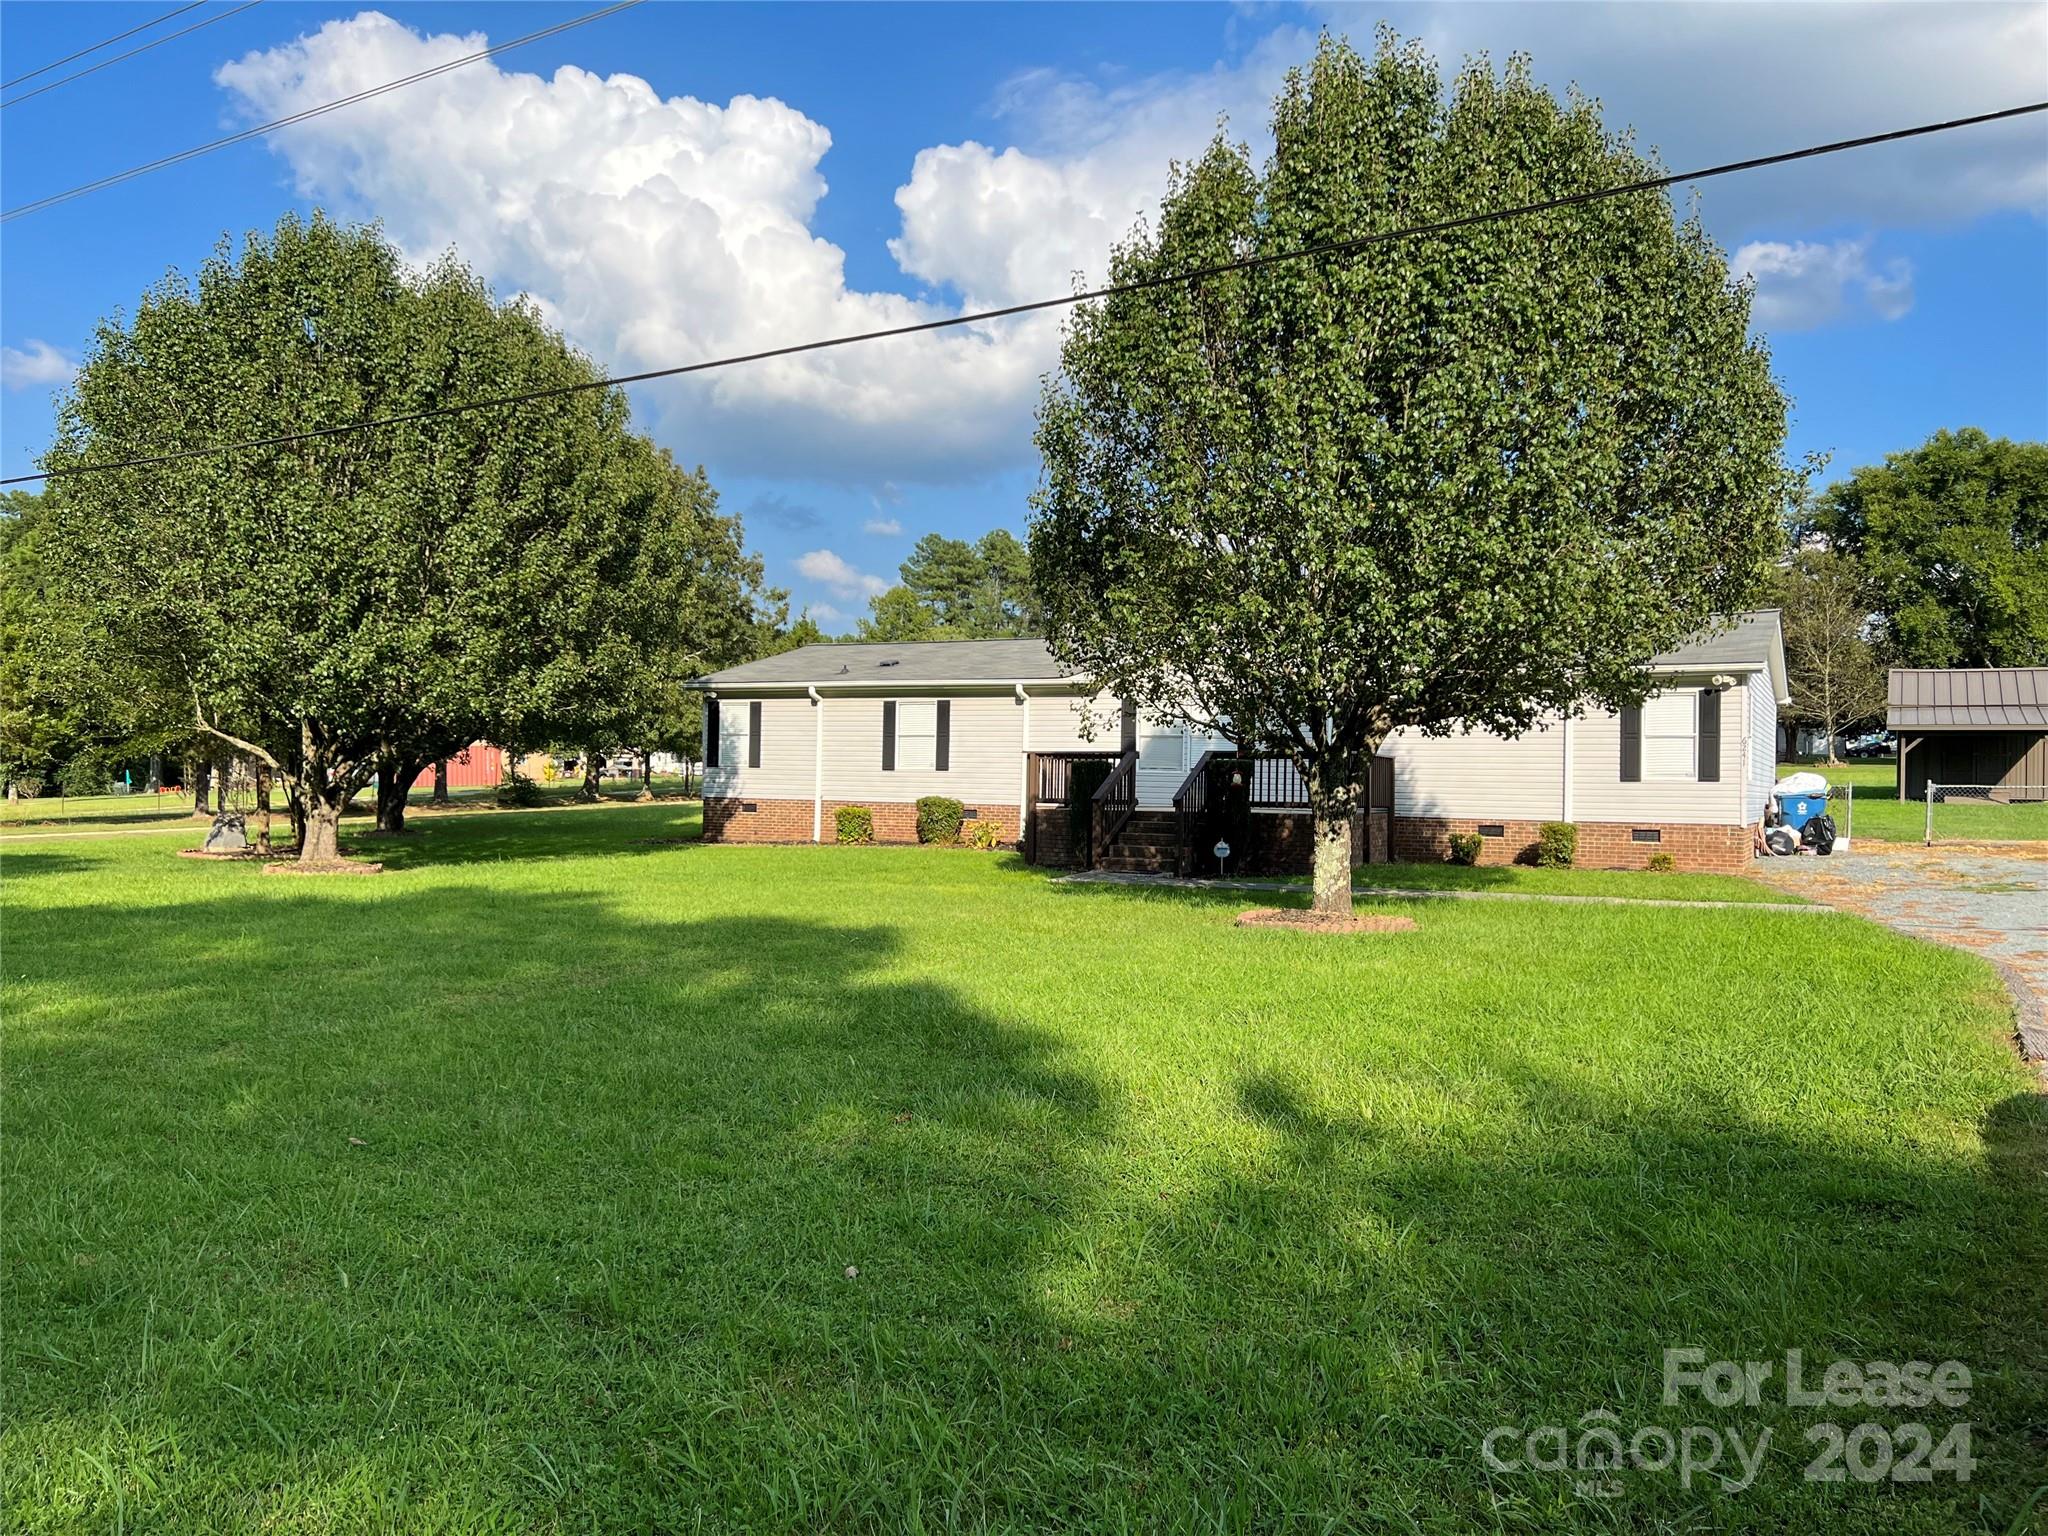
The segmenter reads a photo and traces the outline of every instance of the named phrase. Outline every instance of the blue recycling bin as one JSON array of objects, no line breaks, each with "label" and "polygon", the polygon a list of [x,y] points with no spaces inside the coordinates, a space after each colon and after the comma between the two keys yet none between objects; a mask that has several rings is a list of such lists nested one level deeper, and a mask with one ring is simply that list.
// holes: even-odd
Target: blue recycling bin
[{"label": "blue recycling bin", "polygon": [[1827,813],[1828,808],[1827,795],[1823,792],[1781,797],[1780,804],[1783,824],[1795,832],[1802,831],[1807,822]]}]

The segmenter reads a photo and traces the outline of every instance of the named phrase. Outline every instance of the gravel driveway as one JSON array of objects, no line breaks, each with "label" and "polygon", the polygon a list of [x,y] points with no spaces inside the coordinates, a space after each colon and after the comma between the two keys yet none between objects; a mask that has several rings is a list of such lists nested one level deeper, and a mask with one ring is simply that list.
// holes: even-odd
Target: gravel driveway
[{"label": "gravel driveway", "polygon": [[1757,877],[1818,901],[1863,915],[1905,932],[1974,951],[1998,963],[2020,1001],[2022,1046],[2048,1072],[2048,843],[1938,846],[1863,844],[1854,853],[1826,858],[1806,856],[1759,860],[1753,868]]}]

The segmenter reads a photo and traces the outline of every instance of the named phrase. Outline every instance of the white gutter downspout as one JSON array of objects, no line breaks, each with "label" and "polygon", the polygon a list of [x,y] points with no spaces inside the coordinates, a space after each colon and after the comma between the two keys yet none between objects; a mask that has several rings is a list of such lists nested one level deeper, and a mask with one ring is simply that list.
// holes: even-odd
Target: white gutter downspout
[{"label": "white gutter downspout", "polygon": [[1562,757],[1561,820],[1567,822],[1574,821],[1575,798],[1574,793],[1574,744],[1573,719],[1568,714],[1562,725]]},{"label": "white gutter downspout", "polygon": [[1014,685],[1017,700],[1022,709],[1020,765],[1020,781],[1018,835],[1020,846],[1027,834],[1031,812],[1030,801],[1032,790],[1030,779],[1030,699],[1022,683],[1017,681]]},{"label": "white gutter downspout", "polygon": [[814,685],[806,685],[806,692],[814,708],[814,777],[813,844],[822,842],[822,758],[823,736],[823,699]]}]

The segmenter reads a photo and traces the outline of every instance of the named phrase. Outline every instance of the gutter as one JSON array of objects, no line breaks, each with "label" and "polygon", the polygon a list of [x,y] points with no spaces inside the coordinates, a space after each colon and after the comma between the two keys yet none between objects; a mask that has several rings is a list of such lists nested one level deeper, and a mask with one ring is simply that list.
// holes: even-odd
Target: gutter
[{"label": "gutter", "polygon": [[690,680],[683,687],[713,695],[723,689],[748,692],[812,692],[820,687],[852,691],[868,689],[889,693],[920,689],[970,689],[999,691],[1012,688],[1070,689],[1092,687],[1086,676],[1022,680],[1003,678],[952,679],[863,678],[853,679],[835,677],[808,681],[752,681],[730,678],[705,678]]},{"label": "gutter", "polygon": [[814,773],[813,838],[814,845],[822,841],[823,728],[824,720],[823,698],[814,687],[807,686],[806,691],[814,710]]}]

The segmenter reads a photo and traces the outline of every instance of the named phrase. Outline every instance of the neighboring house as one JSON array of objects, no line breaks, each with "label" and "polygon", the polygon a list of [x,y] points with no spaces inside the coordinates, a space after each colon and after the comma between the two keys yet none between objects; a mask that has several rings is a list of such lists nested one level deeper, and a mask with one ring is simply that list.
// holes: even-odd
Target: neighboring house
[{"label": "neighboring house", "polygon": [[1889,673],[1887,725],[1897,738],[1897,785],[1900,798],[1922,798],[1929,780],[1941,785],[1990,786],[1998,800],[2042,800],[2048,793],[2048,668],[1986,668],[1982,669],[1894,669]]},{"label": "neighboring house", "polygon": [[[1040,640],[811,645],[698,679],[707,696],[704,830],[707,841],[832,842],[840,805],[869,807],[879,841],[914,841],[916,799],[945,794],[1051,862],[1065,856],[1064,768],[1077,755],[1132,755],[1138,811],[1163,839],[1175,797],[1207,754],[1227,752],[1227,738],[1133,716],[1059,665]],[[1434,738],[1403,730],[1387,741],[1373,802],[1392,823],[1359,838],[1359,858],[1442,859],[1452,832],[1480,832],[1485,862],[1507,862],[1529,850],[1544,820],[1577,822],[1581,863],[1639,867],[1660,850],[1684,868],[1733,868],[1745,863],[1774,781],[1777,708],[1788,700],[1777,613],[1742,614],[1728,630],[1653,660],[1660,687],[1641,709],[1545,724],[1514,740],[1473,732]],[[1266,763],[1252,776],[1252,810],[1298,820],[1305,805],[1291,767]],[[1306,859],[1305,838],[1273,837],[1273,847]]]}]

